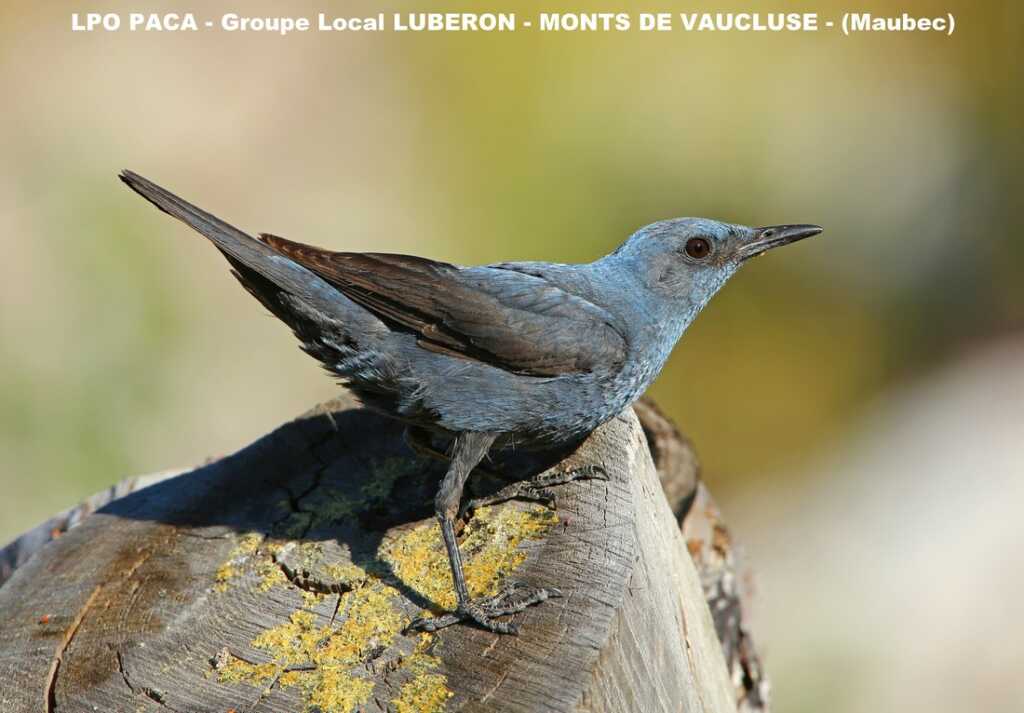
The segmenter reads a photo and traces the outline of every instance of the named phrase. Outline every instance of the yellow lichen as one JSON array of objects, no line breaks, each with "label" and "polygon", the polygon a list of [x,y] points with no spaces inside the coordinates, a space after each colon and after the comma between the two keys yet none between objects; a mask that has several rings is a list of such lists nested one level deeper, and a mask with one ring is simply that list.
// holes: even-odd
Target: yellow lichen
[{"label": "yellow lichen", "polygon": [[259,582],[257,586],[257,591],[262,592],[269,591],[274,585],[285,584],[288,580],[280,566],[268,556],[257,564],[256,573],[259,578]]},{"label": "yellow lichen", "polygon": [[323,652],[326,656],[345,661],[359,661],[364,653],[380,646],[388,647],[397,635],[408,622],[391,604],[399,594],[394,588],[379,583],[359,588],[343,595],[340,608],[346,611],[345,621]]},{"label": "yellow lichen", "polygon": [[425,673],[437,668],[441,662],[439,658],[427,652],[429,648],[433,643],[434,634],[425,632],[420,634],[420,638],[413,653],[403,659],[402,668],[406,669],[415,674],[420,674]]},{"label": "yellow lichen", "polygon": [[[311,562],[323,555],[323,545],[319,542],[311,541],[301,543],[298,547],[302,553],[305,560]],[[294,546],[293,542],[290,546]]]},{"label": "yellow lichen", "polygon": [[439,713],[444,710],[448,699],[455,695],[447,686],[447,676],[433,672],[441,663],[439,658],[427,653],[434,640],[434,635],[430,633],[421,633],[414,652],[403,660],[401,668],[411,673],[413,677],[401,686],[398,697],[391,701],[398,713]]},{"label": "yellow lichen", "polygon": [[283,688],[295,687],[300,690],[308,710],[323,713],[351,713],[368,700],[373,690],[374,682],[348,672],[345,667],[332,666],[321,668],[314,672],[302,671],[286,671],[279,676],[278,683]]},{"label": "yellow lichen", "polygon": [[372,681],[351,674],[340,668],[330,668],[322,671],[316,684],[308,694],[307,702],[310,707],[326,713],[349,713],[367,701],[372,693],[374,686]]},{"label": "yellow lichen", "polygon": [[232,578],[237,575],[237,571],[235,567],[230,564],[230,562],[226,562],[219,567],[215,574],[215,584],[214,589],[218,592],[225,592],[228,588],[229,583]]},{"label": "yellow lichen", "polygon": [[255,554],[263,540],[263,536],[259,533],[251,532],[240,538],[236,546],[232,551],[230,555],[232,559],[238,559]]},{"label": "yellow lichen", "polygon": [[398,697],[391,701],[398,713],[439,713],[445,709],[448,699],[454,695],[452,691],[448,689],[446,677],[440,674],[430,674],[424,673],[416,676],[401,687]]},{"label": "yellow lichen", "polygon": [[318,490],[315,498],[311,503],[309,513],[310,517],[309,528],[312,529],[322,524],[326,524],[344,519],[361,509],[366,504],[351,500],[340,489],[324,486]]},{"label": "yellow lichen", "polygon": [[363,583],[368,577],[368,573],[363,568],[351,563],[344,562],[342,563],[331,563],[323,566],[323,570],[329,579],[334,583],[347,585],[353,587]]},{"label": "yellow lichen", "polygon": [[252,641],[253,647],[268,652],[281,665],[309,663],[309,659],[305,652],[316,647],[316,614],[303,610],[297,610],[290,615],[289,621],[264,631]]},{"label": "yellow lichen", "polygon": [[273,682],[281,672],[281,667],[275,663],[253,664],[242,660],[234,656],[229,656],[227,662],[218,668],[216,672],[218,681],[222,683],[244,683],[258,688],[268,685]]},{"label": "yellow lichen", "polygon": [[312,513],[307,512],[293,512],[287,519],[283,525],[281,525],[278,531],[285,537],[290,539],[300,537],[309,530],[313,519]]},{"label": "yellow lichen", "polygon": [[[374,561],[323,563],[323,548],[317,543],[300,544],[302,566],[332,581],[353,587],[339,597],[335,622],[312,611],[326,596],[303,590],[304,609],[295,610],[283,624],[262,631],[250,644],[271,658],[269,663],[254,664],[232,657],[217,669],[218,680],[224,683],[243,683],[263,689],[276,680],[278,687],[298,689],[308,710],[330,713],[352,713],[372,697],[375,683],[366,677],[370,654],[393,646],[409,619],[395,606],[402,596],[395,580],[417,591],[439,608],[450,609],[455,604],[446,552],[436,524],[423,524],[384,538],[375,555],[386,567]],[[473,597],[496,594],[504,578],[527,558],[518,546],[525,540],[541,537],[557,520],[552,512],[540,506],[524,509],[509,507],[479,509],[464,531],[461,544],[468,586]],[[393,674],[403,684],[391,704],[398,713],[440,713],[452,695],[445,676],[437,671],[442,662],[431,651],[435,638],[430,634],[420,634],[413,652],[399,658]],[[270,542],[261,548],[260,535],[246,535],[232,553],[233,558],[217,571],[217,587],[238,576],[241,563],[258,578],[258,592],[288,581],[271,554],[295,545]],[[404,460],[394,459],[375,464],[375,471],[385,474],[388,484],[364,488],[364,503],[355,503],[333,491],[318,499],[312,509],[305,524],[314,525],[355,512],[367,503],[387,497],[393,480],[404,474]]]},{"label": "yellow lichen", "polygon": [[282,688],[292,687],[296,687],[300,685],[303,679],[302,677],[305,672],[299,671],[289,671],[282,674],[279,679],[279,683]]},{"label": "yellow lichen", "polygon": [[214,591],[225,592],[231,580],[239,574],[238,566],[256,554],[263,539],[262,534],[251,532],[241,537],[229,554],[229,558],[216,570]]},{"label": "yellow lichen", "polygon": [[374,459],[370,465],[374,476],[362,486],[361,491],[370,504],[376,504],[386,499],[390,494],[395,481],[417,470],[416,462],[406,458],[394,457],[380,459]]},{"label": "yellow lichen", "polygon": [[[479,509],[468,525],[461,546],[464,556],[464,570],[471,597],[494,595],[498,591],[502,578],[521,564],[527,556],[517,548],[523,540],[538,537],[557,522],[557,517],[549,510],[539,505],[525,511],[509,507],[498,509],[484,507]],[[449,609],[455,606],[455,594],[452,586],[447,555],[441,539],[438,524],[420,526],[382,544],[379,555],[390,564],[398,578],[440,607]]]},{"label": "yellow lichen", "polygon": [[[266,677],[280,674],[279,686],[300,688],[308,707],[318,709],[326,713],[348,713],[366,701],[372,692],[372,682],[353,673],[373,649],[390,645],[407,621],[391,604],[398,593],[394,588],[376,582],[343,594],[341,606],[347,613],[339,626],[333,627],[328,622],[319,627],[317,615],[301,609],[292,613],[287,622],[264,631],[252,641],[252,646],[269,654],[274,661],[270,664],[255,665],[236,660],[231,665],[230,680],[258,686],[266,684]],[[289,666],[303,666],[309,669],[285,671]],[[224,675],[221,680],[229,682]]]}]

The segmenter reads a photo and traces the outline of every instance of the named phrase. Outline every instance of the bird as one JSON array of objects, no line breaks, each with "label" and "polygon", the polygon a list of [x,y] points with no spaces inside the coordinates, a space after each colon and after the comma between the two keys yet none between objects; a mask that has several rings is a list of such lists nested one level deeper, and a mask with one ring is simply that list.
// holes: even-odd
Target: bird
[{"label": "bird", "polygon": [[[488,598],[472,599],[467,588],[455,528],[466,481],[491,451],[511,447],[544,448],[578,441],[636,401],[658,375],[680,337],[714,295],[747,261],[768,251],[822,233],[820,225],[790,224],[755,228],[703,218],[677,218],[655,222],[636,231],[614,251],[589,263],[506,262],[477,266],[462,266],[410,255],[329,251],[270,234],[251,236],[132,171],[123,170],[119,179],[155,206],[203,235],[224,255],[239,283],[274,315],[291,328],[304,351],[319,361],[369,408],[403,422],[411,446],[429,452],[433,436],[448,440],[447,469],[434,498],[435,513],[447,553],[457,602],[454,612],[414,620],[410,628],[430,631],[462,621],[501,634],[517,634],[517,625],[502,618],[561,594],[557,588],[531,588],[517,583]],[[508,497],[580,478],[602,477],[602,467],[596,465],[571,470],[507,492]]]}]

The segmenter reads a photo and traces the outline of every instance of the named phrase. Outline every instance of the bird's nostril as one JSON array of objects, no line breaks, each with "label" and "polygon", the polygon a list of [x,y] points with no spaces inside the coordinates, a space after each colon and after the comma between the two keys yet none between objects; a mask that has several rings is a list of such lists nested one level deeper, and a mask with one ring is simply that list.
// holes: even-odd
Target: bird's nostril
[{"label": "bird's nostril", "polygon": [[768,230],[764,231],[762,235],[763,238],[770,238],[774,236],[776,232],[772,229]]}]

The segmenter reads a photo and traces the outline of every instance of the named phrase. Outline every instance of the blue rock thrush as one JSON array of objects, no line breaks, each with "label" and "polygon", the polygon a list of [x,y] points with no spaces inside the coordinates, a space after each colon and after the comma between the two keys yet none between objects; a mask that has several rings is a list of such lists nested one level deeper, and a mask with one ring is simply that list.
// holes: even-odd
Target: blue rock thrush
[{"label": "blue rock thrush", "polygon": [[[413,627],[431,630],[465,619],[499,633],[515,633],[515,625],[497,618],[561,594],[557,590],[514,587],[494,597],[472,601],[467,589],[454,528],[467,478],[491,449],[509,445],[543,447],[577,441],[636,401],[656,377],[683,332],[709,300],[748,258],[822,232],[816,225],[784,225],[754,228],[695,218],[665,220],[643,227],[613,252],[589,264],[572,265],[517,261],[469,268],[408,255],[332,252],[271,235],[252,237],[138,175],[125,170],[120,179],[156,206],[204,235],[224,254],[241,284],[273,314],[290,326],[306,351],[339,377],[367,406],[406,423],[410,444],[426,452],[431,434],[452,438],[448,469],[434,501],[448,555],[458,602],[456,613],[415,621]],[[579,477],[601,477],[600,468],[592,466],[534,482],[534,486],[563,483]],[[538,492],[535,488],[513,488],[499,498]]]}]

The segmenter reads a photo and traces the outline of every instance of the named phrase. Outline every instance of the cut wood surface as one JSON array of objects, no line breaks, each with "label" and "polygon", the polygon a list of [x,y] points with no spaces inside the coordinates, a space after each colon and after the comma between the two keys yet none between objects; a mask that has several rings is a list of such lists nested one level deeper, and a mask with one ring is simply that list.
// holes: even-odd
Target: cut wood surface
[{"label": "cut wood surface", "polygon": [[[176,713],[266,711],[717,711],[762,710],[760,669],[750,647],[743,657],[723,643],[743,632],[737,603],[725,629],[707,605],[724,599],[712,580],[734,576],[726,542],[695,534],[688,549],[677,520],[693,508],[697,466],[686,446],[668,458],[677,479],[692,471],[692,484],[666,499],[649,451],[661,414],[647,414],[644,430],[631,410],[603,426],[553,469],[600,463],[610,477],[556,487],[556,507],[514,502],[477,510],[460,532],[470,589],[477,595],[492,593],[509,580],[560,588],[565,594],[516,615],[520,636],[501,636],[463,625],[428,634],[403,631],[409,620],[424,612],[441,613],[454,602],[448,565],[430,510],[443,465],[413,458],[401,440],[401,426],[340,399],[280,428],[237,454],[136,490],[105,505],[44,546],[39,532],[5,554],[13,573],[0,590],[0,711],[171,711]],[[711,551],[719,570],[695,571]],[[484,490],[498,485],[478,477]]]}]

